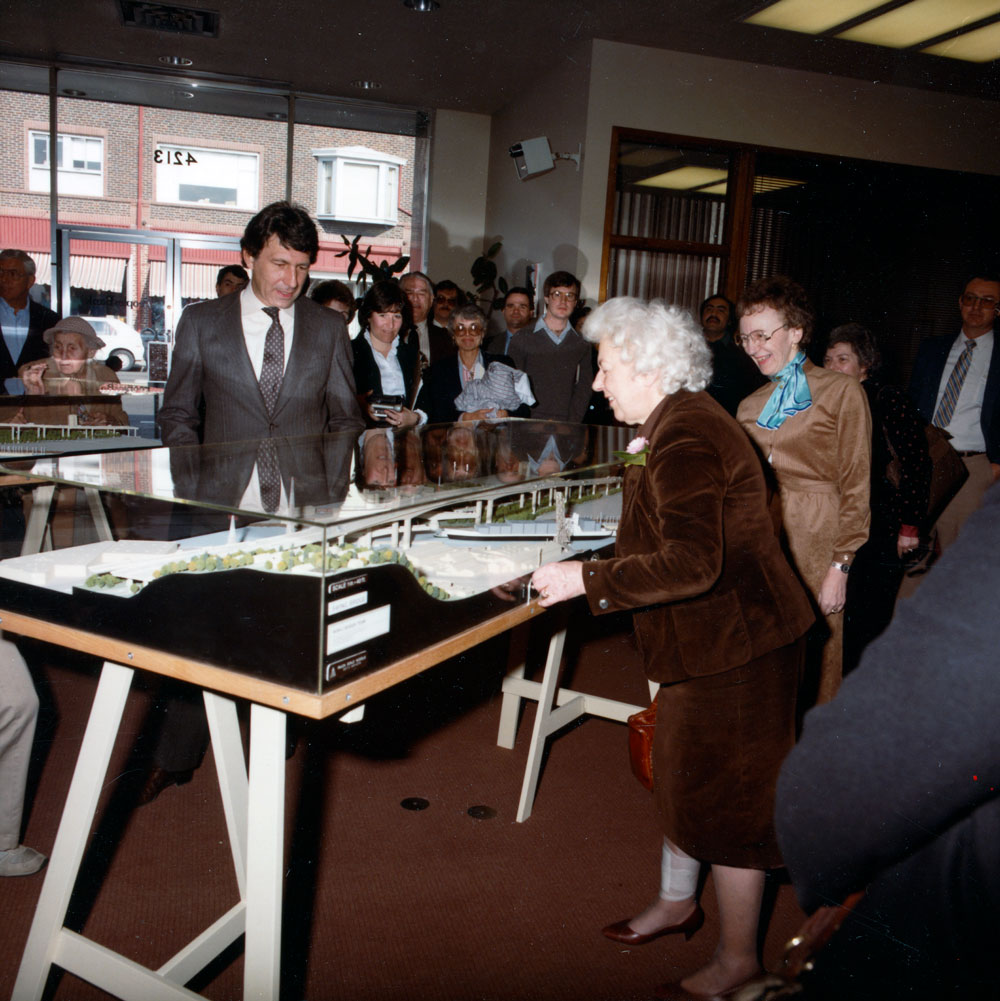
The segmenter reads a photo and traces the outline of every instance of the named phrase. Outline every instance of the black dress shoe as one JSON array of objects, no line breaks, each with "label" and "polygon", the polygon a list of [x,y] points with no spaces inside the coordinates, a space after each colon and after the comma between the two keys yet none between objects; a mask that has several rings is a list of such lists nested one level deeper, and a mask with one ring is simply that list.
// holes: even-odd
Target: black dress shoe
[{"label": "black dress shoe", "polygon": [[178,771],[169,771],[155,765],[149,774],[138,799],[139,805],[146,805],[154,801],[163,790],[172,785],[182,785],[190,782],[193,777],[193,769]]},{"label": "black dress shoe", "polygon": [[703,925],[705,917],[704,912],[700,905],[696,904],[691,914],[682,922],[668,926],[652,933],[646,934],[638,933],[631,928],[628,918],[603,928],[601,933],[610,939],[627,945],[636,946],[646,944],[664,935],[681,933],[685,935],[685,940],[689,940]]}]

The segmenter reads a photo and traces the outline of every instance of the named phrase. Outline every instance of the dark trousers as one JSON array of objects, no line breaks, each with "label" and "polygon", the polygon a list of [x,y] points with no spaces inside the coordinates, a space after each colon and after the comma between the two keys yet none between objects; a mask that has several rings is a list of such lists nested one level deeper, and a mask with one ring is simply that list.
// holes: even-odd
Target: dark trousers
[{"label": "dark trousers", "polygon": [[845,676],[858,665],[864,649],[883,632],[892,619],[905,565],[897,556],[896,536],[879,535],[872,538],[857,552],[848,579],[844,626],[843,671]]}]

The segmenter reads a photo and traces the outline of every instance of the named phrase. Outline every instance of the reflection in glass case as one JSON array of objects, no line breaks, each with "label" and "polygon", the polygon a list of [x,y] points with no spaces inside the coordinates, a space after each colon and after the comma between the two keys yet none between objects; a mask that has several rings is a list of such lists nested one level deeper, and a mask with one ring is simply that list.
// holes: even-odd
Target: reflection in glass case
[{"label": "reflection in glass case", "polygon": [[630,433],[626,429],[511,420],[497,424],[463,423],[401,432],[373,429],[360,436],[334,435],[64,456],[55,459],[3,461],[0,471],[98,491],[108,512],[115,539],[0,561],[0,607],[323,695],[345,679],[399,660],[527,601],[529,575],[543,562],[590,554],[612,544],[620,513],[620,453]]},{"label": "reflection in glass case", "polygon": [[45,394],[28,394],[12,396],[0,396],[0,456],[39,455],[117,447],[135,447],[137,443],[128,441],[139,436],[139,427],[131,426],[121,402],[121,393],[147,391],[145,387],[114,383],[105,389],[83,392],[60,392],[65,386],[47,386]]}]

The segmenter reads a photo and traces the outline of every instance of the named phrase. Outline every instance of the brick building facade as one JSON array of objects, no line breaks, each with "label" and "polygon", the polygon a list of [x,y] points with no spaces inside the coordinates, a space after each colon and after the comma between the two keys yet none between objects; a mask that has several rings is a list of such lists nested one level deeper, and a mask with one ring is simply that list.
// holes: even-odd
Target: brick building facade
[{"label": "brick building facade", "polygon": [[[284,122],[58,97],[58,223],[62,226],[84,226],[239,238],[252,215],[264,205],[286,197],[287,126]],[[294,131],[291,197],[310,211],[320,231],[320,253],[312,273],[317,277],[345,276],[347,258],[335,256],[343,248],[342,233],[351,238],[359,232],[373,259],[393,261],[410,252],[413,207],[415,140],[408,136],[296,124]],[[0,245],[27,250],[38,261],[38,286],[47,285],[51,273],[48,180],[53,159],[48,152],[48,96],[0,90],[0,114],[4,123],[0,160]],[[164,248],[81,239],[71,246],[72,308],[89,315],[113,314],[139,328],[162,326]],[[364,209],[345,213],[356,218],[320,218],[320,151],[355,150],[358,192],[366,195],[376,171],[382,197],[380,221],[357,221],[372,214]],[[183,302],[212,295],[215,270],[239,259],[236,250],[185,250],[181,276]],[[372,151],[373,164],[366,164],[358,149]]]}]

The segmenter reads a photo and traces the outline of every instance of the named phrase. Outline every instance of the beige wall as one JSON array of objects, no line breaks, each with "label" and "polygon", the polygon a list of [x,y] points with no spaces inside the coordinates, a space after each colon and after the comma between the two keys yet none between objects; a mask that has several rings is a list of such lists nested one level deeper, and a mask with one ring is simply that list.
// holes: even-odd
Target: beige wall
[{"label": "beige wall", "polygon": [[[430,267],[434,276],[460,270],[463,284],[471,261],[488,241],[503,239],[498,268],[508,281],[522,281],[525,265],[539,261],[544,273],[562,267],[578,274],[590,299],[598,294],[611,131],[617,126],[929,167],[1000,175],[1000,107],[997,103],[863,81],[597,40],[564,51],[556,65],[524,82],[523,90],[493,118],[457,112],[438,112],[431,175]],[[570,162],[557,162],[554,171],[519,182],[507,150],[515,141],[546,135],[554,152],[574,152],[583,141],[583,164],[579,173]]]},{"label": "beige wall", "polygon": [[543,276],[556,269],[576,270],[580,263],[578,243],[582,174],[571,161],[557,161],[552,171],[521,181],[507,150],[516,142],[546,135],[553,153],[575,153],[584,141],[591,44],[587,43],[561,50],[553,66],[524,81],[521,93],[513,95],[511,103],[493,118],[490,143],[491,155],[486,219],[489,236],[503,241],[503,249],[497,260],[499,272],[512,284],[522,284],[526,265],[541,263]]},{"label": "beige wall", "polygon": [[611,130],[616,125],[693,136],[731,140],[797,150],[1000,175],[1000,104],[932,92],[598,40],[593,47],[578,236],[581,274],[593,291],[599,279]]},{"label": "beige wall", "polygon": [[449,277],[464,288],[471,288],[470,265],[484,250],[487,179],[490,156],[490,116],[441,109],[436,112],[429,170],[428,256],[425,270],[434,281]]}]

